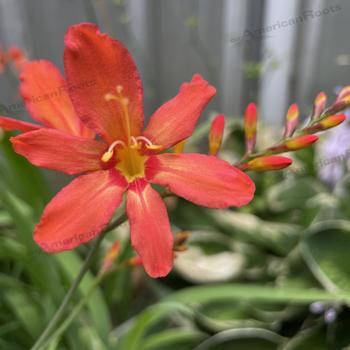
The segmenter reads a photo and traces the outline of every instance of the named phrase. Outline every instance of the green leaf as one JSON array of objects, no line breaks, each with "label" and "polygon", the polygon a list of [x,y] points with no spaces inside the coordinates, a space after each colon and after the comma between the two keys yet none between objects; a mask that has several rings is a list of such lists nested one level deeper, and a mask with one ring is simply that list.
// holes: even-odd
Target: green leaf
[{"label": "green leaf", "polygon": [[335,220],[322,222],[315,225],[306,232],[305,237],[301,245],[302,252],[306,262],[313,273],[326,289],[333,291],[341,290],[350,293],[350,266],[349,262],[350,242],[350,223],[346,221]]},{"label": "green leaf", "polygon": [[17,237],[26,249],[25,269],[29,274],[33,282],[38,288],[39,290],[44,291],[51,295],[57,303],[62,299],[63,293],[63,289],[61,285],[61,280],[52,257],[42,252],[33,240],[32,235],[34,226],[33,219],[33,214],[31,209],[28,205],[13,194],[8,192],[0,182],[0,198],[5,208],[11,216],[16,229]]},{"label": "green leaf", "polygon": [[284,343],[284,338],[277,334],[267,330],[256,328],[245,328],[241,329],[227,330],[216,334],[206,340],[195,348],[194,350],[230,350],[234,349],[241,350],[250,350],[254,349],[263,350],[276,350]]},{"label": "green leaf", "polygon": [[23,325],[27,332],[31,335],[33,339],[40,334],[41,326],[41,311],[31,299],[23,290],[19,289],[9,289],[1,291],[4,293],[4,298],[18,319]]},{"label": "green leaf", "polygon": [[189,329],[175,328],[156,333],[147,337],[144,343],[143,350],[189,350],[193,349],[196,344],[204,338],[204,334],[199,332],[195,330]]},{"label": "green leaf", "polygon": [[273,303],[280,302],[290,302],[304,304],[308,304],[314,301],[326,301],[343,300],[350,301],[350,293],[341,293],[337,292],[333,293],[317,289],[309,289],[285,288],[271,287],[262,285],[250,284],[217,284],[219,285],[199,286],[191,287],[180,290],[167,296],[164,300],[174,301],[192,304],[202,303],[214,300],[226,299],[227,300],[239,300],[260,301]]},{"label": "green leaf", "polygon": [[284,350],[326,350],[330,349],[327,343],[327,335],[325,327],[315,327],[298,333],[288,342],[284,348]]},{"label": "green leaf", "polygon": [[159,321],[165,317],[171,315],[175,312],[187,313],[191,311],[182,304],[171,302],[164,302],[155,305],[145,310],[132,320],[131,324],[128,325],[127,331],[123,330],[123,327],[119,327],[115,332],[118,337],[120,330],[123,334],[120,340],[120,344],[118,347],[119,350],[139,350],[143,348],[145,334],[148,329],[153,326]]},{"label": "green leaf", "polygon": [[314,178],[308,178],[304,177],[306,178],[287,179],[271,187],[266,193],[269,205],[271,209],[277,212],[293,209],[298,209],[303,208],[303,210],[307,209],[309,200],[314,196],[320,193],[325,191],[325,188],[316,182]]},{"label": "green leaf", "polygon": [[[50,193],[48,186],[41,172],[33,166],[24,158],[13,151],[11,142],[9,141],[9,137],[15,135],[12,133],[8,133],[0,143],[6,159],[6,169],[3,168],[1,172],[3,176],[1,176],[3,180],[7,179],[7,187],[11,189],[18,196],[29,204],[35,209],[37,213],[42,210],[44,203],[48,201]],[[5,170],[7,174],[4,173]]]},{"label": "green leaf", "polygon": [[[90,298],[87,306],[91,316],[91,319],[95,327],[102,338],[102,339],[106,339],[112,327],[107,306],[101,292],[98,288]],[[78,273],[81,267],[82,262],[80,258],[76,253],[72,252],[66,252],[54,255],[62,270],[69,282],[70,285]],[[81,283],[78,290],[84,295],[89,291],[91,286],[94,282],[94,278],[92,273],[88,272],[85,276],[84,280]]]},{"label": "green leaf", "polygon": [[217,225],[231,235],[236,239],[259,246],[266,249],[274,251],[278,254],[287,254],[296,244],[301,230],[300,226],[284,223],[279,223],[261,220],[256,216],[251,214],[235,212],[228,210],[222,210],[217,212],[212,212],[211,214]]},{"label": "green leaf", "polygon": [[[202,326],[199,328],[207,330],[207,333],[214,333],[222,331],[226,329],[243,328],[263,328],[261,327],[269,328],[271,322],[264,322],[260,319],[256,308],[254,308],[251,302],[240,301],[236,300],[229,300],[225,299],[225,300],[212,301],[207,303],[201,304],[196,310],[196,316],[197,322]],[[274,317],[273,322],[276,322],[277,317]]]}]

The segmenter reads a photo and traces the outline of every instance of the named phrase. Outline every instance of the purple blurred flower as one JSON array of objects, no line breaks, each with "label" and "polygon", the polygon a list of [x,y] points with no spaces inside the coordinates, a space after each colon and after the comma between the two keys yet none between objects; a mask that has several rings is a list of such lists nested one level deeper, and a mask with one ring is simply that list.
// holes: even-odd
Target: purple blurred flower
[{"label": "purple blurred flower", "polygon": [[[350,168],[350,124],[349,126],[350,108],[343,113],[348,117],[346,121],[328,132],[325,140],[319,144],[317,168],[320,179],[333,187],[345,174]],[[340,88],[336,86],[335,93],[339,92]]]},{"label": "purple blurred flower", "polygon": [[325,312],[324,316],[325,322],[328,324],[333,323],[337,318],[337,312],[334,308],[330,308]]}]

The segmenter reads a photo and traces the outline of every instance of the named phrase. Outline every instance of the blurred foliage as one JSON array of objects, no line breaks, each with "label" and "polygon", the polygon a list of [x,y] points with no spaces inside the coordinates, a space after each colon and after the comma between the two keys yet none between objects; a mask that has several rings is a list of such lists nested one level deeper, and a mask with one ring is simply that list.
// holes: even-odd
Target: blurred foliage
[{"label": "blurred foliage", "polygon": [[[350,250],[349,193],[350,178],[346,177],[332,190],[318,180],[314,164],[315,156],[312,149],[295,153],[295,163],[300,170],[292,169],[274,173],[251,174],[257,186],[256,197],[250,205],[241,209],[213,210],[198,207],[182,199],[168,198],[167,202],[174,230],[191,231],[187,251],[177,253],[174,270],[166,279],[154,280],[147,277],[139,266],[110,274],[96,290],[76,319],[60,337],[51,342],[48,349],[110,349],[133,350],[277,349],[300,350],[345,349],[350,346],[350,309],[350,271],[348,256]],[[0,349],[13,350],[29,349],[45,327],[59,305],[78,271],[87,252],[86,244],[75,251],[54,255],[47,255],[38,248],[32,239],[33,228],[39,217],[43,207],[52,196],[43,175],[12,151],[6,134],[1,143],[3,153],[0,175],[0,245]],[[105,240],[98,258],[81,285],[73,302],[78,303],[90,289],[105,253],[115,239],[120,239],[123,247],[120,261],[131,254],[127,225],[110,233]],[[238,159],[244,150],[242,129],[239,123],[228,120],[224,145],[220,156],[232,162]],[[186,145],[185,152],[206,147],[202,142],[207,136],[210,124],[203,124]]]}]

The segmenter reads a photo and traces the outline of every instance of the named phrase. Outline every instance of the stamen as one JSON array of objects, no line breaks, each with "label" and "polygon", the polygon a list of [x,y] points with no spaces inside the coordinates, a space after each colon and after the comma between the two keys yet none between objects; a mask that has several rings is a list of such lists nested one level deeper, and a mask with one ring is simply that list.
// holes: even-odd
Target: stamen
[{"label": "stamen", "polygon": [[110,101],[115,101],[119,103],[122,109],[123,117],[123,122],[125,131],[127,135],[128,141],[129,144],[130,142],[131,134],[130,119],[128,107],[129,103],[129,99],[122,94],[123,90],[123,86],[122,85],[118,85],[117,84],[116,89],[117,94],[116,95],[112,93],[108,93],[104,95],[104,99],[109,102]]},{"label": "stamen", "polygon": [[141,142],[140,144],[137,140],[137,137],[136,139],[133,135],[131,138],[131,140],[132,142],[130,146],[133,149],[140,149],[141,147]]},{"label": "stamen", "polygon": [[149,139],[143,136],[139,136],[135,138],[137,142],[138,140],[143,141],[146,143],[146,148],[151,150],[155,150],[163,148],[162,147],[161,145],[157,145],[152,143]]},{"label": "stamen", "polygon": [[114,152],[114,148],[118,145],[121,145],[122,147],[126,147],[126,145],[123,141],[119,140],[117,140],[113,142],[108,149],[103,155],[101,159],[104,162],[108,162],[112,157]]}]

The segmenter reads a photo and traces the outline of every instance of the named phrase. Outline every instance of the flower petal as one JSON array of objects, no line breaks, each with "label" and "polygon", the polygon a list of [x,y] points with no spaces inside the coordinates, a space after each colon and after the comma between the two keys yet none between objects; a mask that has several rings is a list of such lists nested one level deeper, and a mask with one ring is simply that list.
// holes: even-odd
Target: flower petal
[{"label": "flower petal", "polygon": [[127,184],[120,174],[114,170],[100,171],[78,177],[56,195],[46,207],[41,218],[40,222],[36,227],[34,234],[34,239],[46,252],[58,252],[72,249],[79,245],[92,239],[98,235],[111,218],[115,210],[120,204],[122,200],[122,195],[126,188]]},{"label": "flower petal", "polygon": [[[77,136],[94,137],[94,132],[86,128],[81,122],[77,116],[67,92],[68,88],[64,79],[56,66],[47,60],[30,61],[24,65],[20,77],[21,82],[20,87],[20,91],[26,105],[27,109],[33,118],[39,121],[48,127],[58,129]],[[85,80],[85,85],[81,82],[80,86],[75,86],[69,88],[74,89],[78,88],[83,91],[89,88]]]},{"label": "flower petal", "polygon": [[127,206],[126,208],[130,224],[132,245],[140,256],[146,271],[151,277],[164,277],[170,272],[173,262],[173,238],[166,208],[162,199],[158,193],[148,184],[142,180],[137,180],[130,185],[127,197]]},{"label": "flower petal", "polygon": [[181,86],[178,94],[172,99],[160,107],[152,116],[147,127],[143,134],[155,144],[163,146],[163,149],[166,149],[190,136],[203,110],[216,92],[215,88],[212,86],[197,73],[189,83],[185,83]]},{"label": "flower petal", "polygon": [[173,154],[168,153],[150,157],[146,165],[146,177],[152,183],[168,186],[171,191],[184,198],[199,205],[212,208],[225,208],[231,206],[235,206],[239,207],[247,204],[252,200],[255,190],[255,186],[252,180],[244,173],[228,163],[213,156],[209,156],[198,154]]},{"label": "flower petal", "polygon": [[6,131],[11,131],[15,130],[17,131],[26,132],[40,129],[42,126],[22,121],[11,118],[5,117],[0,117],[0,128],[4,129]]},{"label": "flower petal", "polygon": [[12,138],[11,141],[16,152],[27,158],[34,165],[54,170],[61,171],[68,174],[76,174],[89,171],[97,170],[101,168],[100,160],[107,147],[103,142],[75,136],[64,133],[58,130],[43,128],[43,129],[26,133]]},{"label": "flower petal", "polygon": [[117,94],[116,87],[122,86],[122,95],[128,99],[128,122],[130,126],[132,136],[138,136],[143,125],[143,94],[142,85],[137,68],[129,52],[119,41],[113,40],[106,34],[101,33],[96,25],[87,23],[71,26],[66,35],[65,40],[66,47],[64,56],[67,81],[73,85],[79,85],[88,76],[92,83],[88,90],[72,89],[69,93],[80,118],[105,139],[110,142],[117,140],[126,140],[126,117],[121,104],[115,101],[106,101],[105,95],[110,93]]}]

